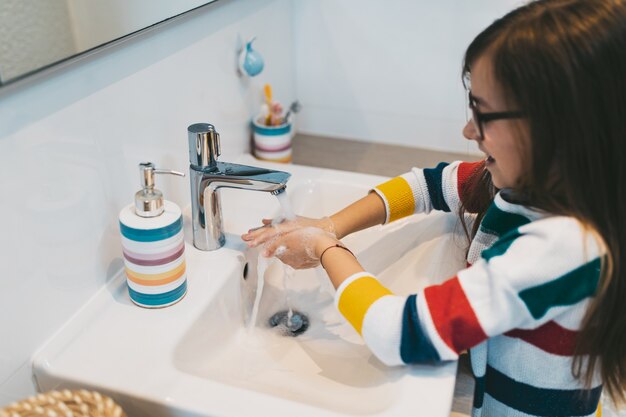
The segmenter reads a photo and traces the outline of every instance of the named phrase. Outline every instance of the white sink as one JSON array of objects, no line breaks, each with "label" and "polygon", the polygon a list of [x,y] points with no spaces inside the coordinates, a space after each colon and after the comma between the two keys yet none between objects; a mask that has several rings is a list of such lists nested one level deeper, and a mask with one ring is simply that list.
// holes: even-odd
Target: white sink
[{"label": "white sink", "polygon": [[[257,287],[257,251],[246,249],[237,235],[279,211],[275,198],[264,193],[223,189],[222,200],[227,241],[226,247],[214,252],[201,252],[192,247],[190,229],[185,229],[189,293],[181,302],[165,309],[147,310],[133,306],[127,294],[124,277],[121,273],[74,316],[34,357],[34,373],[40,390],[87,387],[110,395],[120,402],[130,416],[228,416],[239,417],[260,415],[283,416],[409,416],[448,417],[450,409],[457,363],[388,368],[371,354],[358,335],[340,316],[333,305],[333,290],[321,270],[298,271],[285,283],[283,266],[277,261],[267,269],[256,326],[248,325]],[[457,223],[452,215],[433,214],[412,217],[399,223],[375,228],[348,237],[343,241],[353,249],[365,267],[396,293],[409,294],[424,286],[452,276],[464,264],[460,234],[452,233]],[[312,216],[327,215],[364,195],[371,186],[382,181],[381,177],[289,165],[265,164],[247,157],[238,162],[286,170],[293,174],[287,188],[296,213]],[[308,317],[309,328],[298,337],[284,336],[267,324],[274,312],[287,310],[287,304]]]}]

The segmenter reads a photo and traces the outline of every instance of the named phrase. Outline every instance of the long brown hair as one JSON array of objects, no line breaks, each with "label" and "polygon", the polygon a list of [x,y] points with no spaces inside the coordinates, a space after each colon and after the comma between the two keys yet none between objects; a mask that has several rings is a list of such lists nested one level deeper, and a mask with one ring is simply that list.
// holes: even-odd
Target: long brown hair
[{"label": "long brown hair", "polygon": [[[577,341],[572,373],[589,387],[598,370],[607,393],[618,404],[626,401],[626,270],[621,261],[626,259],[626,0],[538,0],[516,9],[492,24],[475,38],[466,51],[463,69],[464,76],[471,73],[471,66],[480,55],[489,54],[494,77],[507,100],[507,104],[524,112],[530,139],[530,156],[518,191],[531,206],[553,213],[575,217],[597,238],[606,250],[598,287],[586,313]],[[485,173],[474,176],[478,195],[474,200],[480,203],[494,189]],[[478,204],[479,213],[487,208]]]}]

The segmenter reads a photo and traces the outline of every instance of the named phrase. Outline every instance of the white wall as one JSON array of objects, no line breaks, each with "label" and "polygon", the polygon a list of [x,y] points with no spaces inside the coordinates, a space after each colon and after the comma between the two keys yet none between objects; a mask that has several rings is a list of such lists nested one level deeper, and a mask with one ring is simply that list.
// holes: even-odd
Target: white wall
[{"label": "white wall", "polygon": [[[264,82],[272,83],[276,97],[288,103],[295,95],[291,0],[222,0],[194,13],[82,60],[53,73],[0,89],[0,338],[0,406],[33,393],[29,360],[32,353],[108,280],[122,268],[117,219],[119,209],[131,202],[138,185],[137,163],[148,160],[161,167],[187,171],[188,160],[186,127],[193,122],[212,122],[221,134],[223,155],[221,159],[226,161],[248,150],[248,119],[261,101],[261,87]],[[235,47],[251,35],[258,35],[255,45],[266,59],[266,70],[256,79],[240,80],[235,73]],[[182,206],[189,205],[189,179],[158,178],[158,185],[168,198]]]},{"label": "white wall", "polygon": [[298,96],[304,107],[298,119],[298,131],[325,136],[334,136],[459,152],[476,151],[460,134],[465,120],[465,99],[460,77],[462,56],[470,41],[493,20],[519,4],[520,0],[479,0],[470,1],[448,0],[435,1],[427,0],[295,0],[294,5],[296,52],[296,68]]}]

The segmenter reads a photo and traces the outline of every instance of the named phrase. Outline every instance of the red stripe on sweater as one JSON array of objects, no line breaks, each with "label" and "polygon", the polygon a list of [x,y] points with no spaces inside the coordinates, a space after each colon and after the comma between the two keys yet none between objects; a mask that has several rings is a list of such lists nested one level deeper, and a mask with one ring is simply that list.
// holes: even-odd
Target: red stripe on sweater
[{"label": "red stripe on sweater", "polygon": [[423,291],[434,324],[442,340],[453,350],[457,353],[461,352],[476,345],[488,338],[481,326],[460,284],[457,276],[439,285],[428,287]]},{"label": "red stripe on sweater", "polygon": [[458,165],[457,172],[457,191],[461,202],[465,205],[468,200],[469,195],[471,195],[473,186],[474,186],[473,181],[469,181],[475,173],[481,169],[484,164],[484,161],[480,161],[476,162],[463,162]]},{"label": "red stripe on sweater", "polygon": [[530,330],[520,329],[514,329],[504,334],[507,336],[520,339],[539,348],[540,349],[549,353],[562,356],[573,356],[578,331],[567,329],[552,321],[550,321],[545,324],[535,329]]}]

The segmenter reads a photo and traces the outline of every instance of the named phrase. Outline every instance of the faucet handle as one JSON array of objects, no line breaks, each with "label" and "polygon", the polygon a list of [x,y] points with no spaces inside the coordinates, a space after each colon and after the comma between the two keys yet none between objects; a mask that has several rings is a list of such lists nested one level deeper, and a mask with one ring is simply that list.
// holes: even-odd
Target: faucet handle
[{"label": "faucet handle", "polygon": [[209,168],[215,168],[217,164],[217,157],[221,154],[219,133],[215,129],[213,125],[206,123],[197,123],[189,126],[188,130],[189,159],[191,165],[204,169]]}]

